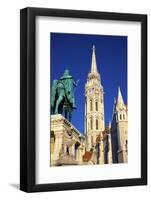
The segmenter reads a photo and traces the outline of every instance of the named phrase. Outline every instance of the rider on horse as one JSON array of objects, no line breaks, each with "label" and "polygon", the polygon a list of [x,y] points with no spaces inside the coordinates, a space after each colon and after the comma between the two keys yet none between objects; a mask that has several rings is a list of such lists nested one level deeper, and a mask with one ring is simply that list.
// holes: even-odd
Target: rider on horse
[{"label": "rider on horse", "polygon": [[67,68],[64,72],[63,76],[58,80],[54,80],[52,85],[51,102],[52,110],[54,114],[62,113],[63,109],[64,109],[65,112],[72,112],[72,110],[76,108],[75,104],[74,91],[74,87],[76,87],[78,82],[76,84],[73,78],[69,73],[69,71]]}]

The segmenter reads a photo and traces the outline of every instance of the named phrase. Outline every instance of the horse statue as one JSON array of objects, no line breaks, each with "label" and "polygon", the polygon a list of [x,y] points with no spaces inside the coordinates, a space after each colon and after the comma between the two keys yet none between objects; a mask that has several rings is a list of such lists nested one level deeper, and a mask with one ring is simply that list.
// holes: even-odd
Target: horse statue
[{"label": "horse statue", "polygon": [[66,118],[70,121],[71,121],[71,114],[74,109],[76,109],[74,94],[74,89],[78,84],[78,80],[75,84],[75,82],[73,78],[69,73],[69,71],[67,68],[64,72],[63,76],[58,80],[53,80],[52,86],[51,99],[51,112],[54,114],[58,114],[58,113],[62,114],[64,112]]}]

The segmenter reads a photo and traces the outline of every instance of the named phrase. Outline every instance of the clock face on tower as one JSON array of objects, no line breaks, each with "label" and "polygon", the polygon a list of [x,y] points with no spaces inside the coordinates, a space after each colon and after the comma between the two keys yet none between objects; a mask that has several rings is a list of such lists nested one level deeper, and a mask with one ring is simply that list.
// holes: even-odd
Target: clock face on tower
[{"label": "clock face on tower", "polygon": [[95,89],[93,88],[89,90],[89,95],[92,96],[94,95]]},{"label": "clock face on tower", "polygon": [[123,108],[123,104],[120,104],[119,107],[120,110],[124,109]]}]

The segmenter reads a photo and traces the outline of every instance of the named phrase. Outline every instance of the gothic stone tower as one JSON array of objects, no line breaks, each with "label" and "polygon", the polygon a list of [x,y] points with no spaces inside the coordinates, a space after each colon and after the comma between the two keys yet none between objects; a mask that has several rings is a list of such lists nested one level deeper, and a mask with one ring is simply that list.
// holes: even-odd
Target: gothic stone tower
[{"label": "gothic stone tower", "polygon": [[118,89],[118,94],[117,101],[114,102],[114,106],[112,123],[111,128],[112,140],[113,158],[113,162],[116,163],[116,162],[121,163],[125,163],[127,162],[128,148],[128,114],[127,107],[124,103],[123,98],[119,87]]},{"label": "gothic stone tower", "polygon": [[99,72],[98,74],[96,59],[95,51],[95,47],[93,44],[92,52],[92,56],[91,69],[88,75],[87,81],[85,85],[85,132],[87,140],[87,151],[89,151],[95,147],[96,143],[96,139],[99,134],[102,138],[102,131],[104,131],[104,96],[103,87],[101,84],[101,80]]}]

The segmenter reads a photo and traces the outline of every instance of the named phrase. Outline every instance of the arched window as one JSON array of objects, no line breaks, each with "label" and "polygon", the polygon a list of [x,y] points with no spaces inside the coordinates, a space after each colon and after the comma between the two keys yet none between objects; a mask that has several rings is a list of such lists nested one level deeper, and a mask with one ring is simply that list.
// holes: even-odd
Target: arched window
[{"label": "arched window", "polygon": [[67,145],[66,152],[68,156],[69,154],[69,147]]},{"label": "arched window", "polygon": [[120,113],[120,120],[122,120],[122,115]]},{"label": "arched window", "polygon": [[92,100],[90,100],[90,111],[92,111]]},{"label": "arched window", "polygon": [[91,136],[91,144],[93,144],[93,136]]},{"label": "arched window", "polygon": [[123,114],[123,118],[125,121],[125,114]]},{"label": "arched window", "polygon": [[98,130],[98,119],[96,119],[96,130]]},{"label": "arched window", "polygon": [[118,114],[116,114],[116,121],[118,121]]},{"label": "arched window", "polygon": [[126,153],[128,150],[128,140],[127,139],[125,143]]},{"label": "arched window", "polygon": [[98,101],[95,102],[96,111],[98,111]]},{"label": "arched window", "polygon": [[91,117],[90,119],[90,128],[92,131],[93,127],[93,121]]}]

